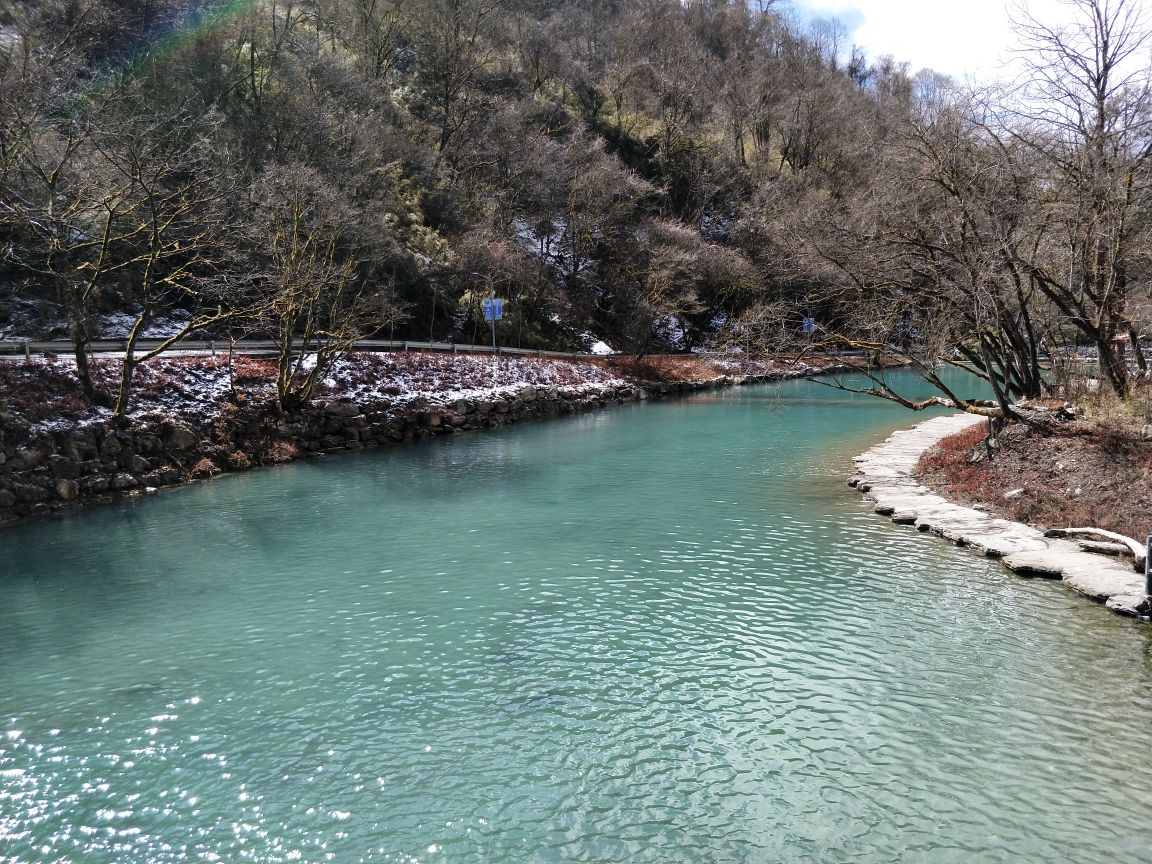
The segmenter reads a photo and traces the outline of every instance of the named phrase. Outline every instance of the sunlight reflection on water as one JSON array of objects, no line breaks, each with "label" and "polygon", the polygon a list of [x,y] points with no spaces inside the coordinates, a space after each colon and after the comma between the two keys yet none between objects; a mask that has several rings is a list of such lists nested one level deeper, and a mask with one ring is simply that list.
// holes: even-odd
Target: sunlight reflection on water
[{"label": "sunlight reflection on water", "polygon": [[873,516],[843,484],[852,454],[910,418],[885,406],[798,384],[719,393],[262,472],[56,521],[26,524],[4,534],[8,570],[0,585],[0,861],[686,861],[1149,861],[1152,851],[1140,831],[1152,798],[1136,767],[1152,757],[1152,664],[1148,631],[1045,583],[1018,580],[991,564]]}]

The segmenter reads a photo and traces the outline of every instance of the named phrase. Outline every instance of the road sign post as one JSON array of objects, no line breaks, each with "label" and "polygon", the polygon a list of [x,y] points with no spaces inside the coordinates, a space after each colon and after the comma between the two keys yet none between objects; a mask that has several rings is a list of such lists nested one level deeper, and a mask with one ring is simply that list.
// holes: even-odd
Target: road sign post
[{"label": "road sign post", "polygon": [[496,334],[496,321],[502,319],[502,314],[503,300],[494,298],[482,300],[482,304],[485,320],[490,321],[492,329],[492,342],[493,356],[495,357],[497,353]]},{"label": "road sign post", "polygon": [[1145,563],[1145,592],[1146,596],[1152,597],[1152,535],[1148,535],[1147,541]]}]

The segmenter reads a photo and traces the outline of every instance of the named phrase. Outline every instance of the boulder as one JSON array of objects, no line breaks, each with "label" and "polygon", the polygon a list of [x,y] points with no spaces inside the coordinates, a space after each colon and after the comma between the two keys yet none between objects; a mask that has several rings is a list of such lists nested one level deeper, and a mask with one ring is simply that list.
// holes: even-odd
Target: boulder
[{"label": "boulder", "polygon": [[79,483],[71,479],[59,479],[56,484],[56,491],[59,498],[65,501],[72,501],[78,497],[80,489]]},{"label": "boulder", "polygon": [[32,447],[21,447],[16,450],[15,458],[12,461],[10,468],[15,471],[22,471],[37,467],[44,462],[48,455],[46,451]]},{"label": "boulder", "polygon": [[173,484],[179,481],[180,475],[179,471],[174,468],[162,468],[151,472],[145,476],[144,481],[150,486],[160,486]]},{"label": "boulder", "polygon": [[100,446],[101,453],[106,456],[112,456],[119,455],[123,449],[120,441],[116,434],[110,432],[102,440]]},{"label": "boulder", "polygon": [[81,481],[81,488],[85,495],[92,495],[101,494],[108,491],[110,487],[110,481],[108,477],[100,475],[88,477]]},{"label": "boulder", "polygon": [[28,484],[19,484],[11,488],[18,502],[42,502],[51,497],[51,492],[34,485]]},{"label": "boulder", "polygon": [[169,446],[177,450],[185,450],[195,447],[199,439],[195,432],[186,426],[179,424],[173,424],[168,430],[166,435]]},{"label": "boulder", "polygon": [[21,417],[14,414],[4,412],[0,412],[0,433],[2,433],[11,440],[21,440],[27,437],[30,429],[30,423]]},{"label": "boulder", "polygon": [[114,490],[121,491],[138,488],[139,483],[135,477],[127,473],[115,474],[110,483],[110,487]]},{"label": "boulder", "polygon": [[150,454],[160,452],[163,446],[161,439],[156,435],[149,433],[143,433],[136,436],[135,443],[135,450],[140,453]]},{"label": "boulder", "polygon": [[99,455],[99,448],[94,432],[89,429],[78,429],[71,432],[67,448],[78,461],[94,458]]},{"label": "boulder", "polygon": [[323,411],[331,416],[347,418],[358,416],[362,413],[361,407],[355,402],[342,400],[325,403],[323,406]]},{"label": "boulder", "polygon": [[81,476],[81,469],[79,463],[63,456],[54,456],[49,461],[50,469],[54,478],[62,480],[75,480]]}]

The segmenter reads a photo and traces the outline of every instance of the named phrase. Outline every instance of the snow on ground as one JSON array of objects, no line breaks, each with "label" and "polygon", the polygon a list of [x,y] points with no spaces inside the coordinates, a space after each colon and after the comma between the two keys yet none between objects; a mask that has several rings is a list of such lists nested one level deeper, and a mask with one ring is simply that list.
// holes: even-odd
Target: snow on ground
[{"label": "snow on ground", "polygon": [[[512,396],[524,388],[560,389],[572,395],[605,387],[631,386],[636,380],[705,381],[721,377],[808,371],[808,364],[790,365],[776,360],[750,360],[742,356],[615,358],[611,369],[600,360],[577,361],[549,358],[403,352],[387,353],[355,352],[341,357],[313,396],[316,400],[350,399],[366,407],[386,405],[388,411],[398,415],[421,404],[447,406],[461,399],[480,401]],[[240,355],[231,367],[226,357],[166,355],[140,365],[136,374],[133,413],[139,416],[163,414],[202,426],[219,416],[234,399],[249,405],[267,405],[275,401],[275,360]],[[88,407],[83,401],[72,358],[40,358],[27,362],[17,358],[0,363],[0,409],[21,415],[40,431],[55,431],[108,419],[108,409]],[[103,357],[93,360],[93,374],[106,392],[115,393],[120,369],[119,360]]]},{"label": "snow on ground", "polygon": [[[97,320],[101,338],[116,339],[125,338],[129,335],[137,320],[137,316],[127,313],[118,311],[99,316]],[[156,317],[145,328],[142,335],[145,338],[167,338],[178,333],[186,326],[187,322],[178,319],[162,317]]]},{"label": "snow on ground", "polygon": [[512,394],[526,386],[580,390],[606,386],[622,386],[629,383],[595,364],[535,358],[498,357],[465,354],[437,355],[410,353],[357,353],[346,356],[339,361],[325,381],[325,395],[350,398],[359,402],[388,401],[394,410],[421,398],[433,404],[446,405],[460,399],[480,400]]},{"label": "snow on ground", "polygon": [[[459,354],[384,353],[356,352],[341,358],[316,393],[315,399],[350,399],[364,405],[387,403],[390,411],[398,413],[418,400],[445,407],[460,399],[480,401],[512,395],[527,386],[580,392],[606,386],[625,386],[630,383],[594,363],[542,358],[517,358]],[[188,357],[167,355],[140,365],[135,373],[134,415],[164,414],[199,425],[209,423],[232,401],[234,392],[249,404],[266,404],[274,401],[275,361],[238,355],[231,368],[226,357]],[[59,431],[109,419],[109,409],[88,406],[82,401],[74,359],[34,357],[29,363],[19,359],[0,363],[0,405],[32,422],[35,432]],[[100,358],[93,360],[93,374],[106,392],[115,393],[120,367],[118,360]]]}]

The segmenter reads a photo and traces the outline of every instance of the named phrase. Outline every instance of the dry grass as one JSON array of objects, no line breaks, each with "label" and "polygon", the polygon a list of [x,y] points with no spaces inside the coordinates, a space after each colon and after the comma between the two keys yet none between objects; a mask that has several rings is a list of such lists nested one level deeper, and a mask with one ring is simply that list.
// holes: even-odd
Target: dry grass
[{"label": "dry grass", "polygon": [[[998,515],[1042,528],[1091,526],[1116,531],[1141,540],[1152,531],[1152,446],[1125,429],[1088,422],[1079,422],[1062,427],[1056,434],[1016,427],[1002,437],[994,460],[969,461],[975,449],[982,446],[984,432],[981,426],[943,441],[921,458],[918,468],[925,483],[950,498],[967,504],[980,503]],[[1024,491],[1008,500],[1004,494],[1017,489]]]}]

